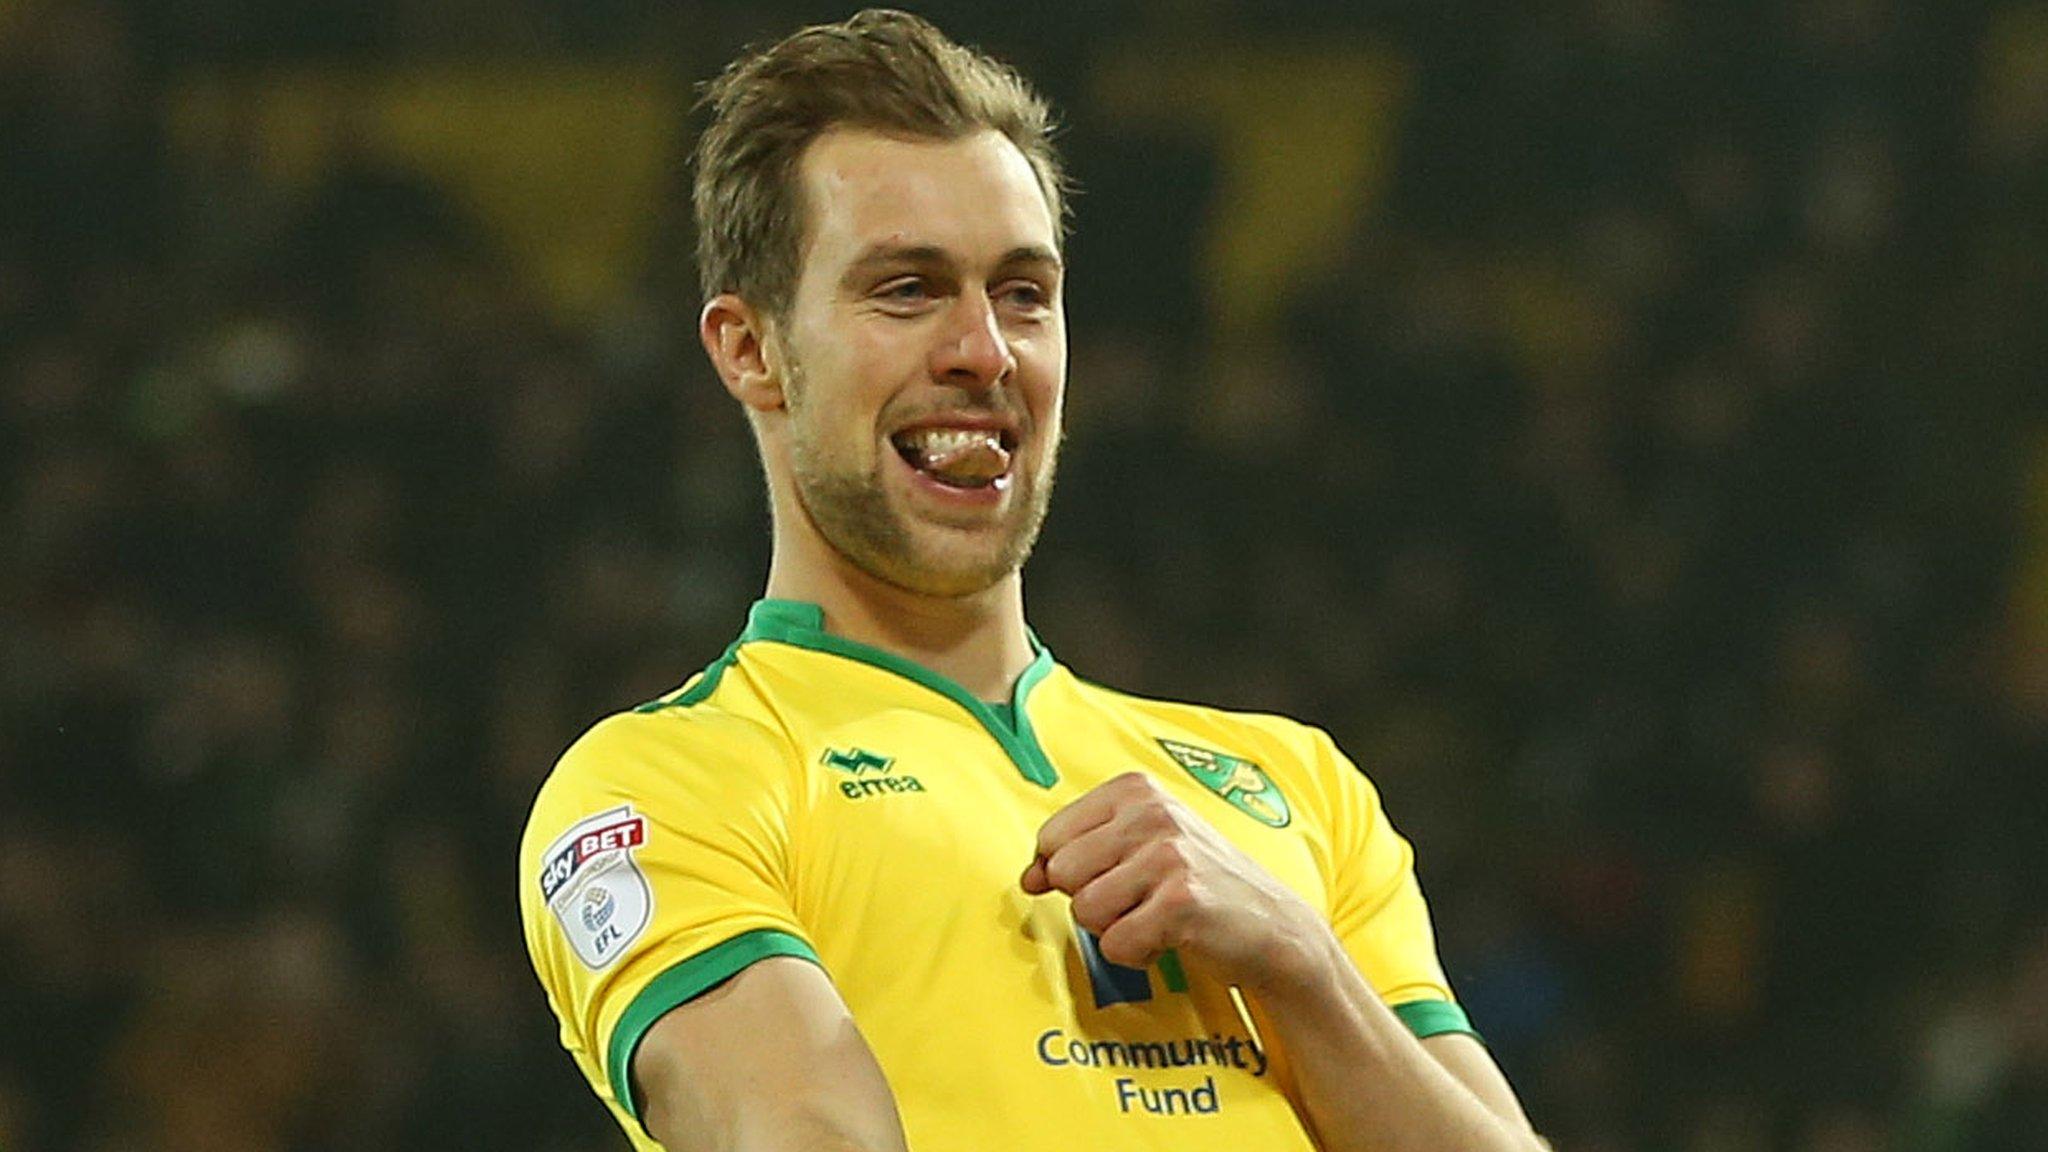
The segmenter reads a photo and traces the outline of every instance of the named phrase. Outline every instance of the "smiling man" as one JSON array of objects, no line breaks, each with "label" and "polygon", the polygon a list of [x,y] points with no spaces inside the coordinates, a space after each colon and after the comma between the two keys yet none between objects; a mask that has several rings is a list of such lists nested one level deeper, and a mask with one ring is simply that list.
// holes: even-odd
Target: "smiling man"
[{"label": "smiling man", "polygon": [[1020,575],[1051,496],[1066,370],[1061,178],[1044,105],[1014,73],[901,12],[866,12],[745,56],[709,87],[712,122],[696,151],[703,343],[725,387],[748,413],[772,496],[774,556],[765,595],[725,654],[672,695],[601,723],[568,750],[537,797],[521,850],[521,897],[527,945],[571,1055],[639,1149],[704,1150],[1310,1149],[1397,1152],[1541,1147],[1445,983],[1407,843],[1388,825],[1371,786],[1321,732],[1282,719],[1132,698],[1077,679],[1027,628]]}]

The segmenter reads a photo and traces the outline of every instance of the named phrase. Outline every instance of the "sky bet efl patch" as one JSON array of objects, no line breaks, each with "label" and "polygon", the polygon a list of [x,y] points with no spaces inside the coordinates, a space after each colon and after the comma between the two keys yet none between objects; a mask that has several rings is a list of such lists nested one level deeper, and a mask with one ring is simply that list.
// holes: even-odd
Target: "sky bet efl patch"
[{"label": "sky bet efl patch", "polygon": [[546,901],[579,959],[591,969],[602,969],[617,959],[651,921],[653,900],[648,883],[634,860],[634,851],[646,842],[647,822],[627,805],[581,820],[548,849],[539,881]]}]

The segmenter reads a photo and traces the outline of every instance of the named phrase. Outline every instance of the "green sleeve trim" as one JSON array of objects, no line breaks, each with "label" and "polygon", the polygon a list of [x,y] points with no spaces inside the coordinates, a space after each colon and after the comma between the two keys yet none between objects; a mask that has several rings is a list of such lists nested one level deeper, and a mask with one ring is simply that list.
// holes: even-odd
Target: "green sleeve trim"
[{"label": "green sleeve trim", "polygon": [[1437,1000],[1421,1000],[1393,1006],[1393,1011],[1418,1039],[1440,1034],[1460,1032],[1477,1036],[1463,1008],[1453,1002]]},{"label": "green sleeve trim", "polygon": [[789,933],[771,929],[756,929],[731,938],[676,964],[651,980],[628,1006],[613,1031],[608,1050],[607,1073],[616,1100],[637,1122],[640,1118],[630,1076],[631,1060],[642,1039],[655,1022],[669,1011],[693,999],[759,961],[774,956],[794,956],[817,964],[821,963],[809,944]]}]

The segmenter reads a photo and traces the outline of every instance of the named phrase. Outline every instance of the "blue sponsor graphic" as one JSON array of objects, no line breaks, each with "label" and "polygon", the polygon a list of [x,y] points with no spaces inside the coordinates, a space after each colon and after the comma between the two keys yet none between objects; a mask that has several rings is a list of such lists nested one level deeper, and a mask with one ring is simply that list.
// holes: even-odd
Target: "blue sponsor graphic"
[{"label": "blue sponsor graphic", "polygon": [[1096,1007],[1101,1008],[1115,1004],[1149,1001],[1154,996],[1149,976],[1145,969],[1128,967],[1108,961],[1100,952],[1099,939],[1093,932],[1077,927],[1077,943],[1089,976]]},{"label": "blue sponsor graphic", "polygon": [[[1101,953],[1099,938],[1093,933],[1076,925],[1077,944],[1090,979],[1095,1006],[1101,1009],[1114,1004],[1150,1001],[1154,995],[1149,972],[1145,969],[1128,967],[1108,961]],[[1188,989],[1187,978],[1176,953],[1170,950],[1160,956],[1157,963],[1168,991],[1185,993]]]}]

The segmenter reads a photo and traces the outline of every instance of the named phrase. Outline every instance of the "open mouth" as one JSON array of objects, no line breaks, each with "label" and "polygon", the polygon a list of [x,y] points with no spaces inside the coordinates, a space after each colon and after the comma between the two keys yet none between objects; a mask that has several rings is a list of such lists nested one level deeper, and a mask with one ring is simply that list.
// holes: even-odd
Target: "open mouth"
[{"label": "open mouth", "polygon": [[1007,430],[946,427],[923,427],[903,430],[890,437],[892,444],[907,464],[940,484],[957,489],[983,489],[996,485],[1009,474],[1016,445],[1015,435]]}]

